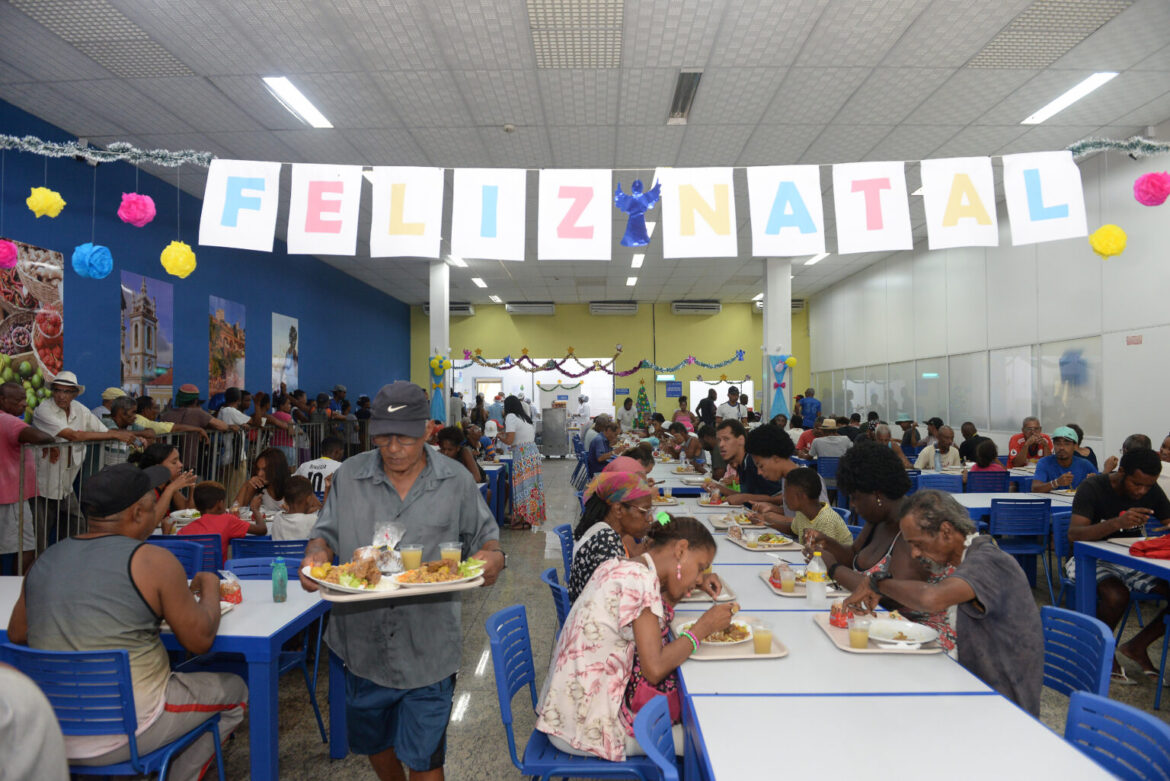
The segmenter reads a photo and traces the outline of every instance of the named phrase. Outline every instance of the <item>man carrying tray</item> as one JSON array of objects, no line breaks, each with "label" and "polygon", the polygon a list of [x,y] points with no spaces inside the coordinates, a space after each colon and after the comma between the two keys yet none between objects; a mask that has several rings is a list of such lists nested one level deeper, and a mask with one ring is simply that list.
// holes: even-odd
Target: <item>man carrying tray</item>
[{"label": "man carrying tray", "polygon": [[[301,568],[331,561],[334,553],[347,562],[356,548],[382,543],[423,545],[423,560],[438,560],[440,543],[459,540],[465,552],[485,561],[484,583],[492,585],[507,562],[498,542],[498,527],[469,472],[457,463],[438,456],[425,445],[429,408],[423,389],[400,380],[382,387],[372,405],[368,436],[377,449],[348,458],[333,475],[332,486],[307,546]],[[442,780],[447,726],[451,713],[455,674],[460,666],[462,646],[461,604],[457,594],[445,593],[334,605],[326,636],[327,644],[345,661],[348,740],[353,752],[368,755],[379,779],[403,779],[403,764],[414,781]],[[301,574],[302,587],[312,592],[318,587]]]}]

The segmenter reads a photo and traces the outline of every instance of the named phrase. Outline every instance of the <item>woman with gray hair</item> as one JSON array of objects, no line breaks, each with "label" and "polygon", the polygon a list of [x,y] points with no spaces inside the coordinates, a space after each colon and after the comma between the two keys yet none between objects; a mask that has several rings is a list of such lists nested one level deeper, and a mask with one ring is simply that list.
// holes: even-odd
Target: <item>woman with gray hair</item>
[{"label": "woman with gray hair", "polygon": [[958,639],[957,660],[981,680],[1038,718],[1043,672],[1043,634],[1039,611],[1022,568],[987,535],[979,535],[965,508],[946,492],[923,489],[905,501],[899,523],[902,537],[909,544],[912,555],[935,571],[946,569],[951,573],[935,582],[893,578],[890,573],[875,573],[858,583],[845,605],[870,612],[884,596],[913,609],[925,612],[948,611],[953,615]]}]

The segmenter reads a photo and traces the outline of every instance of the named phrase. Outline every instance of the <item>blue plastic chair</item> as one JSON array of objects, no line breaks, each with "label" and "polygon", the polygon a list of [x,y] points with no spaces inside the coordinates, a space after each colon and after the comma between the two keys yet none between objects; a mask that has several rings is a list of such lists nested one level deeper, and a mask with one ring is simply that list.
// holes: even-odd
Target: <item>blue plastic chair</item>
[{"label": "blue plastic chair", "polygon": [[555,567],[550,567],[541,573],[540,579],[549,586],[554,602],[558,622],[557,631],[558,635],[571,608],[568,589],[558,582]]},{"label": "blue plastic chair", "polygon": [[661,781],[678,781],[679,775],[672,733],[672,725],[667,697],[663,696],[656,696],[643,706],[636,715],[633,726],[636,740],[646,754],[659,768]]},{"label": "blue plastic chair", "polygon": [[1000,463],[1006,467],[1008,467],[1008,455],[1000,455],[996,457]]},{"label": "blue plastic chair", "polygon": [[490,483],[486,481],[479,485],[479,491],[486,505],[489,499]]},{"label": "blue plastic chair", "polygon": [[837,513],[848,526],[851,519],[852,514],[850,510],[841,508],[834,508]]},{"label": "blue plastic chair", "polygon": [[819,457],[814,460],[815,468],[825,484],[826,489],[834,489],[836,484],[836,477],[840,458],[836,457]]},{"label": "blue plastic chair", "polygon": [[1044,639],[1044,671],[1043,684],[1062,694],[1068,695],[1077,690],[1108,696],[1110,676],[1115,649],[1115,640],[1108,626],[1095,617],[1058,607],[1046,606],[1040,608]]},{"label": "blue plastic chair", "polygon": [[589,473],[587,453],[582,451],[576,454],[577,460],[577,464],[570,478],[571,485],[577,490],[582,490],[586,485],[590,477]]},{"label": "blue plastic chair", "polygon": [[124,649],[95,652],[80,652],[37,650],[5,642],[0,647],[0,660],[20,670],[38,685],[50,701],[64,736],[98,735],[127,735],[130,757],[129,761],[103,766],[70,766],[71,773],[102,776],[159,774],[159,781],[165,780],[172,758],[205,733],[210,733],[214,742],[216,767],[220,781],[224,781],[224,767],[218,727],[220,717],[217,713],[173,742],[146,754],[139,753],[136,735],[137,719],[128,654]]},{"label": "blue plastic chair", "polygon": [[1017,557],[1032,555],[1040,556],[1045,572],[1051,605],[1056,603],[1047,554],[1047,550],[1051,524],[1051,499],[992,499],[990,511],[989,532],[1003,551]]},{"label": "blue plastic chair", "polygon": [[250,537],[230,540],[230,551],[232,559],[281,556],[293,562],[292,566],[296,566],[303,557],[308,539],[290,540],[273,540],[269,538]]},{"label": "blue plastic chair", "polygon": [[921,476],[921,470],[913,469],[907,469],[906,474],[910,481],[910,488],[907,492],[907,496],[914,494],[920,487],[919,483]]},{"label": "blue plastic chair", "polygon": [[582,757],[561,752],[552,745],[545,733],[534,729],[525,746],[522,759],[518,754],[513,727],[512,700],[521,689],[528,687],[532,707],[536,708],[537,698],[532,648],[524,605],[513,605],[488,617],[485,627],[489,640],[502,722],[505,730],[511,760],[523,775],[547,780],[554,776],[597,779],[630,778],[659,779],[660,768],[648,757],[632,757],[623,762],[611,762],[593,757]]},{"label": "blue plastic chair", "polygon": [[1065,740],[1117,778],[1128,780],[1165,779],[1170,778],[1170,726],[1154,716],[1131,706],[1086,692],[1075,692],[1071,695],[1065,729]]},{"label": "blue plastic chair", "polygon": [[197,573],[201,571],[204,558],[205,547],[198,542],[184,541],[174,537],[166,536],[152,537],[145,540],[148,544],[167,549],[176,557],[183,566],[188,579],[193,579]]},{"label": "blue plastic chair", "polygon": [[1007,493],[1009,489],[1010,475],[1008,471],[979,471],[977,472],[968,472],[966,483],[966,493]]},{"label": "blue plastic chair", "polygon": [[147,541],[152,542],[156,540],[174,539],[186,542],[194,542],[203,546],[203,554],[200,571],[216,572],[222,568],[222,538],[217,534],[192,534],[188,535],[178,534],[176,535],[151,535]]},{"label": "blue plastic chair", "polygon": [[[301,670],[323,742],[327,742],[327,734],[324,726],[316,696],[318,672],[318,665],[314,664],[311,673],[308,666],[307,643],[298,651],[280,651],[277,676],[282,676],[295,668]],[[223,568],[233,573],[241,580],[270,580],[272,576],[272,563],[279,557],[257,557],[253,558],[229,559]],[[216,664],[236,662],[242,657],[238,654],[214,653],[195,657],[179,666],[181,670]],[[323,616],[317,623],[314,659],[320,659],[323,624]],[[291,562],[285,562],[293,568],[297,567],[299,557]],[[296,579],[296,573],[290,573],[291,578]]]},{"label": "blue plastic chair", "polygon": [[930,489],[943,491],[949,493],[957,494],[963,492],[963,483],[961,474],[936,474],[938,473],[924,474],[920,473],[918,479],[918,490],[925,490]]},{"label": "blue plastic chair", "polygon": [[1076,610],[1076,593],[1074,581],[1066,575],[1065,564],[1072,555],[1072,544],[1068,537],[1068,531],[1071,519],[1071,507],[1060,507],[1052,510],[1051,517],[1053,553],[1056,559],[1055,570],[1055,578],[1060,584],[1054,603],[1057,606],[1063,606],[1067,595],[1070,609]]},{"label": "blue plastic chair", "polygon": [[584,497],[584,492],[585,491],[581,490],[576,491],[576,496],[578,500],[580,510],[581,510],[583,513],[586,501]]},{"label": "blue plastic chair", "polygon": [[574,542],[572,528],[570,524],[562,524],[553,529],[560,541],[563,563],[563,577],[566,584],[568,583],[573,555],[573,548]]},{"label": "blue plastic chair", "polygon": [[847,527],[855,539],[859,536],[862,531],[864,527],[856,525],[851,525],[847,524]]},{"label": "blue plastic chair", "polygon": [[915,463],[918,453],[918,448],[914,446],[902,444],[900,447],[904,455],[911,464]]}]

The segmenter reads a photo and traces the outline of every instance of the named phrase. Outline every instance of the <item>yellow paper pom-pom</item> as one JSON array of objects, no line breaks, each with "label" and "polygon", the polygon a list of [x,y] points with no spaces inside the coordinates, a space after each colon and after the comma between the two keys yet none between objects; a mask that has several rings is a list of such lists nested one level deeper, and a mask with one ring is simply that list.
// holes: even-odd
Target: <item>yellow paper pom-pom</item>
[{"label": "yellow paper pom-pom", "polygon": [[790,356],[785,360],[785,364],[790,367],[796,366],[797,360],[794,356]]},{"label": "yellow paper pom-pom", "polygon": [[1089,242],[1093,250],[1104,259],[1119,255],[1125,250],[1127,243],[1127,233],[1118,226],[1113,224],[1107,224],[1102,226],[1090,235]]},{"label": "yellow paper pom-pom", "polygon": [[30,195],[26,200],[27,207],[39,218],[46,215],[53,219],[58,216],[66,204],[58,192],[42,187],[35,187],[30,189]]},{"label": "yellow paper pom-pom", "polygon": [[188,244],[178,241],[173,241],[161,252],[160,259],[161,264],[169,274],[185,279],[196,267],[196,256]]}]

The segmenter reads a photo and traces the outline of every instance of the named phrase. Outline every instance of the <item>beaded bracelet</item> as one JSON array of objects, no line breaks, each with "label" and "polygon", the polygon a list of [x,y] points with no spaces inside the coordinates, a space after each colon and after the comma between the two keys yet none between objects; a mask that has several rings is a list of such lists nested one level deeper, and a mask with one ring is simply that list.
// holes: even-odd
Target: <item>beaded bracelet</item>
[{"label": "beaded bracelet", "polygon": [[684,630],[679,633],[681,637],[684,637],[690,641],[692,645],[692,653],[696,652],[699,646],[699,642],[694,636],[691,632]]}]

